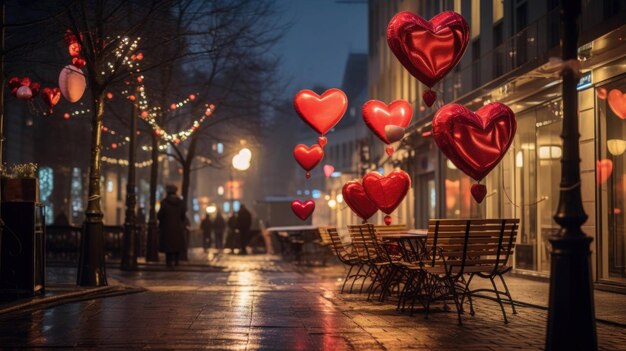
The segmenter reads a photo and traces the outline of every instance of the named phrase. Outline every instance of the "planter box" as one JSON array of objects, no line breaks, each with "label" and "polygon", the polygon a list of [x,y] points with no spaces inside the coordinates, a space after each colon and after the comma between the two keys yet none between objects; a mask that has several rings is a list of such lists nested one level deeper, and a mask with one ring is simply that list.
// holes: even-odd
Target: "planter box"
[{"label": "planter box", "polygon": [[39,183],[37,178],[2,178],[1,201],[4,202],[39,202]]}]

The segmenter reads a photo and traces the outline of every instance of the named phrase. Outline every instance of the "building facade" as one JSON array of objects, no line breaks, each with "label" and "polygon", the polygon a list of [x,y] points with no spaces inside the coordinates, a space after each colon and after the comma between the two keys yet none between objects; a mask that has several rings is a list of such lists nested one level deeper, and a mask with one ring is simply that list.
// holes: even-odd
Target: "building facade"
[{"label": "building facade", "polygon": [[[559,57],[559,0],[477,0],[425,1],[369,1],[369,97],[387,102],[399,98],[412,102],[415,112],[411,130],[402,147],[407,151],[395,153],[393,162],[384,162],[387,170],[398,164],[412,176],[412,197],[407,197],[400,211],[412,214],[405,221],[417,227],[425,227],[429,218],[521,218],[521,226],[513,264],[517,273],[547,277],[550,268],[549,237],[560,229],[553,219],[558,200],[560,175],[562,114],[560,81],[553,57]],[[623,2],[611,0],[584,0],[579,43],[579,57],[583,75],[579,85],[581,184],[584,208],[589,218],[582,229],[594,239],[592,251],[593,273],[597,286],[622,289],[626,284],[626,223],[623,215],[626,205],[626,172],[624,156],[626,141],[626,10]],[[446,103],[459,103],[472,110],[494,101],[505,103],[516,113],[518,128],[514,142],[501,163],[485,178],[489,193],[481,205],[472,200],[469,190],[473,181],[459,171],[438,151],[431,136],[430,123],[436,109]],[[439,99],[431,109],[421,105],[421,94],[424,87],[400,65],[388,48],[385,35],[388,22],[397,13],[406,9],[428,19],[445,10],[453,10],[463,15],[471,26],[470,44],[462,60],[449,75],[435,86]]]}]

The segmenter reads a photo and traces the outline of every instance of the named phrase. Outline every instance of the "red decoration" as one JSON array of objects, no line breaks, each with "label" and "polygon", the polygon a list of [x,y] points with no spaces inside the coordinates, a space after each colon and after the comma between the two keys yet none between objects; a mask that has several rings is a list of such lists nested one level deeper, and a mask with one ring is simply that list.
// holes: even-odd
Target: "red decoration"
[{"label": "red decoration", "polygon": [[71,117],[69,113],[64,113],[63,118],[67,120],[71,118],[69,117]]},{"label": "red decoration", "polygon": [[296,160],[301,167],[307,171],[307,178],[311,177],[310,176],[309,172],[322,160],[324,156],[324,152],[321,146],[315,144],[310,147],[303,144],[298,144],[294,149],[294,156]]},{"label": "red decoration", "polygon": [[473,197],[477,202],[477,203],[481,203],[485,197],[487,193],[487,189],[485,185],[481,184],[473,184],[470,190]]},{"label": "red decoration", "polygon": [[605,183],[611,175],[613,170],[613,162],[609,159],[602,159],[596,161],[596,180],[598,185],[601,185]]},{"label": "red decoration", "polygon": [[385,134],[390,143],[393,143],[401,140],[404,136],[405,132],[405,128],[399,126],[393,125],[386,125],[385,128]]},{"label": "red decoration", "polygon": [[483,179],[501,160],[512,142],[516,131],[516,120],[513,111],[503,104],[499,103],[491,103],[482,107],[475,113],[461,105],[453,104],[445,105],[437,111],[433,119],[433,135],[436,143],[440,149],[453,163],[459,169],[477,181]]},{"label": "red decoration", "polygon": [[78,68],[78,69],[82,69],[86,64],[86,61],[83,59],[78,57],[74,57],[72,60],[72,65]]},{"label": "red decoration", "polygon": [[612,89],[608,94],[608,105],[615,115],[622,119],[626,119],[626,94],[623,94],[620,90],[616,89]]},{"label": "red decoration", "polygon": [[425,91],[422,95],[423,100],[425,104],[429,107],[431,107],[434,103],[436,100],[437,96],[436,92],[433,91],[429,89],[430,90]]},{"label": "red decoration", "polygon": [[447,74],[461,59],[467,47],[469,40],[470,29],[466,21],[461,15],[451,11],[447,11],[437,15],[428,21],[410,12],[400,12],[393,17],[387,28],[387,41],[390,48],[403,66],[415,77],[425,85],[431,88]]},{"label": "red decoration", "polygon": [[362,182],[365,192],[370,200],[383,212],[390,215],[399,205],[406,195],[410,187],[410,178],[408,174],[401,170],[394,170],[386,176],[384,176],[377,172],[370,172],[365,175]]},{"label": "red decoration", "polygon": [[40,92],[41,87],[40,83],[38,83],[34,82],[30,84],[30,88],[32,93],[32,98],[34,98],[38,96]]},{"label": "red decoration", "polygon": [[113,93],[109,92],[107,92],[106,95],[107,99],[111,100],[113,97]]},{"label": "red decoration", "polygon": [[189,100],[192,101],[194,101],[196,97],[194,94],[190,94],[189,96]]},{"label": "red decoration", "polygon": [[61,97],[61,92],[59,88],[50,88],[46,87],[42,89],[42,99],[44,102],[49,108],[49,114],[53,114],[53,108],[59,101]]},{"label": "red decoration", "polygon": [[327,178],[329,178],[332,174],[334,171],[334,166],[333,166],[329,164],[323,166],[323,170],[326,177]]},{"label": "red decoration", "polygon": [[307,200],[307,201],[303,203],[299,200],[296,200],[292,201],[291,206],[292,210],[297,217],[304,221],[305,220],[312,214],[315,208],[315,202],[311,200]]},{"label": "red decoration", "polygon": [[388,156],[392,156],[395,150],[393,146],[387,146],[385,150]]},{"label": "red decoration", "polygon": [[387,144],[393,143],[388,138],[386,134],[386,126],[392,125],[406,128],[409,124],[412,118],[413,111],[410,104],[404,100],[395,100],[388,105],[383,102],[376,100],[370,100],[365,103],[362,108],[362,112],[363,118],[366,124],[377,137]]},{"label": "red decoration", "polygon": [[338,123],[346,112],[348,101],[344,92],[339,89],[333,88],[326,91],[320,96],[313,91],[307,89],[299,92],[295,95],[294,104],[296,111],[305,122],[319,134],[324,135]]},{"label": "red decoration", "polygon": [[384,218],[384,222],[386,225],[390,225],[392,222],[392,217],[390,215],[386,215]]},{"label": "red decoration", "polygon": [[342,194],[346,203],[354,213],[365,221],[374,215],[378,209],[376,205],[370,199],[367,195],[363,186],[360,182],[356,180],[346,182],[342,189]]},{"label": "red decoration", "polygon": [[323,148],[327,143],[327,138],[323,136],[319,136],[321,137],[318,137],[318,144]]},{"label": "red decoration", "polygon": [[603,100],[607,99],[607,90],[604,88],[598,88],[597,91],[597,95],[599,99]]}]

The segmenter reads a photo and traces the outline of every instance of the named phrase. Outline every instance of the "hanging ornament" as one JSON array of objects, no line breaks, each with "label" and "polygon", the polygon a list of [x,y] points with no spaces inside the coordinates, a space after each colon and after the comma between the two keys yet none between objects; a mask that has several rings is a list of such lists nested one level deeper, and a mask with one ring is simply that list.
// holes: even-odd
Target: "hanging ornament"
[{"label": "hanging ornament", "polygon": [[297,93],[294,98],[294,106],[296,111],[303,120],[320,135],[318,142],[323,147],[326,143],[326,138],[323,136],[338,123],[346,112],[348,104],[348,99],[344,92],[339,89],[333,88],[324,92],[321,96],[313,91],[306,89]]},{"label": "hanging ornament", "polygon": [[612,89],[608,94],[608,105],[615,115],[621,119],[626,119],[626,94],[623,94],[620,90],[616,89]]},{"label": "hanging ornament", "polygon": [[378,211],[377,205],[368,197],[362,184],[357,180],[352,180],[343,185],[342,191],[343,199],[353,212],[365,222]]},{"label": "hanging ornament", "polygon": [[409,124],[412,118],[413,111],[410,104],[404,100],[396,100],[387,105],[383,102],[376,100],[370,100],[363,105],[362,110],[363,119],[370,130],[381,140],[388,145],[386,149],[390,156],[394,150],[389,144],[399,140],[390,140],[387,136],[386,127],[391,126],[396,126],[405,129]]},{"label": "hanging ornament", "polygon": [[[463,106],[456,104],[449,104],[442,107],[437,111],[433,119],[433,136],[438,147],[457,168],[478,182],[482,180],[501,160],[512,143],[517,127],[515,116],[512,110],[505,105],[497,102],[485,105],[474,113]],[[487,189],[472,191],[478,195]]]},{"label": "hanging ornament", "polygon": [[297,217],[304,221],[311,216],[314,211],[315,207],[315,202],[311,200],[308,200],[303,203],[299,200],[294,200],[291,204],[292,210]]},{"label": "hanging ornament", "polygon": [[59,83],[59,88],[64,98],[70,102],[74,103],[80,100],[84,93],[86,88],[86,80],[84,75],[82,71],[78,68],[72,65],[67,65],[69,66],[64,67],[60,73],[58,81]]},{"label": "hanging ornament", "polygon": [[410,12],[401,12],[395,15],[389,23],[387,29],[387,41],[391,50],[400,62],[412,75],[429,88],[423,95],[425,105],[431,106],[436,99],[436,93],[430,89],[450,72],[461,59],[467,48],[469,40],[470,29],[468,24],[460,14],[451,11],[447,11],[437,15],[428,21]]},{"label": "hanging ornament", "polygon": [[310,147],[303,144],[298,144],[294,149],[294,156],[296,160],[301,167],[307,171],[306,176],[307,180],[311,176],[310,171],[322,160],[324,156],[324,152],[322,148],[319,144],[315,144]]},{"label": "hanging ornament", "polygon": [[15,95],[18,100],[30,100],[33,96],[32,90],[31,90],[29,86],[20,86],[17,90]]},{"label": "hanging ornament", "polygon": [[410,177],[407,173],[401,170],[394,170],[386,176],[384,176],[377,172],[369,172],[363,177],[362,184],[367,196],[376,206],[380,210],[386,214],[385,218],[385,222],[388,226],[391,222],[390,214],[396,209],[405,197],[410,187],[411,182]]},{"label": "hanging ornament", "polygon": [[334,166],[330,165],[331,164],[327,164],[323,166],[323,171],[326,178],[329,178],[332,174],[334,171]]},{"label": "hanging ornament", "polygon": [[53,114],[53,108],[59,101],[61,97],[61,92],[59,88],[50,88],[46,87],[42,89],[42,99],[49,109],[49,114]]}]

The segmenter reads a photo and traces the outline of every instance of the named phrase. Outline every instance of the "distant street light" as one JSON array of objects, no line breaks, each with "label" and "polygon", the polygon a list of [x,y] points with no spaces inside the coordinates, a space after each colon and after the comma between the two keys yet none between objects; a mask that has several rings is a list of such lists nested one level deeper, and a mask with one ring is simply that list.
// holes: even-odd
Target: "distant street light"
[{"label": "distant street light", "polygon": [[216,212],[217,210],[217,209],[216,205],[209,205],[206,209],[206,213],[208,214],[212,214]]},{"label": "distant street light", "polygon": [[233,167],[238,170],[243,171],[247,170],[250,166],[250,163],[252,155],[251,151],[247,148],[244,148],[239,151],[239,153],[233,156],[232,163]]}]

